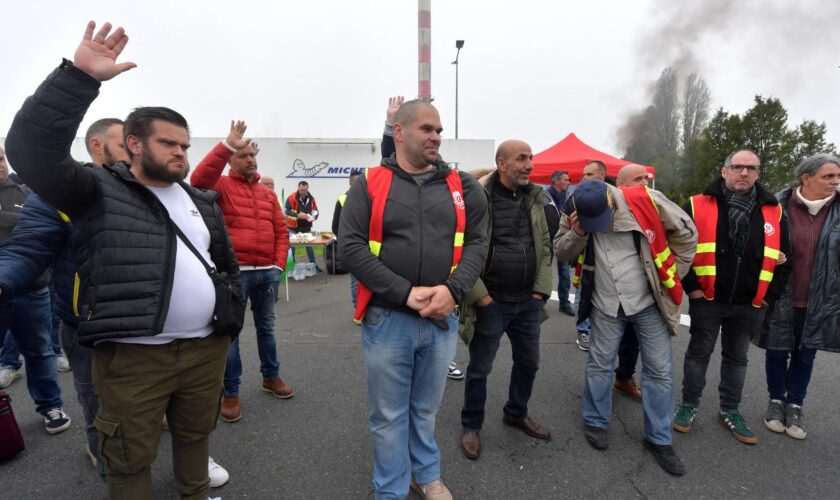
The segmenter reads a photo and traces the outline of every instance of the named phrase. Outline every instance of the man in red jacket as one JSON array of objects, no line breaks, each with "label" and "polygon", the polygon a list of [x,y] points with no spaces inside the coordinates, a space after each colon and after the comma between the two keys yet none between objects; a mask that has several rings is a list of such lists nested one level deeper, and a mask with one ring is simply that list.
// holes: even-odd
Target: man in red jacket
[{"label": "man in red jacket", "polygon": [[[226,140],[220,143],[200,162],[191,178],[192,186],[220,192],[220,197],[217,201],[222,210],[235,252],[240,265],[243,295],[252,304],[264,390],[281,399],[291,398],[295,391],[279,377],[280,368],[274,332],[274,308],[280,276],[288,257],[289,241],[287,225],[276,194],[260,183],[256,157],[258,150],[250,140],[243,137],[247,127],[243,121],[231,122],[230,132]],[[222,401],[221,416],[224,421],[232,423],[241,419],[239,388],[242,371],[238,340],[236,338],[229,349],[224,380],[224,396]],[[231,166],[228,176],[221,176],[227,163]]]}]

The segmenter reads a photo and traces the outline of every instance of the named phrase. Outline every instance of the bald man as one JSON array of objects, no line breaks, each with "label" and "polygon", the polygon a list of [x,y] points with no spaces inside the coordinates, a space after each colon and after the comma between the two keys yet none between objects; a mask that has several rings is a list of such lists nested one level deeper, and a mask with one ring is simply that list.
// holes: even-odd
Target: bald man
[{"label": "bald man", "polygon": [[[614,391],[628,395],[636,401],[642,401],[642,394],[640,389],[633,378],[639,355],[638,339],[632,325],[628,325],[622,337],[618,352],[618,365],[615,371]],[[616,179],[617,187],[627,187],[648,185],[648,174],[646,168],[637,164],[628,164],[621,168]]]},{"label": "bald man", "polygon": [[481,452],[480,432],[483,427],[487,380],[503,334],[507,332],[513,351],[513,366],[510,379],[509,398],[503,410],[503,422],[535,438],[549,440],[552,432],[530,416],[527,407],[538,367],[541,312],[552,291],[552,276],[549,232],[543,208],[544,190],[529,181],[533,166],[533,155],[529,145],[520,140],[507,140],[500,145],[496,154],[496,171],[479,180],[486,192],[491,206],[486,224],[489,239],[488,262],[462,307],[462,337],[469,345],[470,359],[466,375],[464,403],[461,414],[462,427],[461,448],[468,458],[477,459]]}]

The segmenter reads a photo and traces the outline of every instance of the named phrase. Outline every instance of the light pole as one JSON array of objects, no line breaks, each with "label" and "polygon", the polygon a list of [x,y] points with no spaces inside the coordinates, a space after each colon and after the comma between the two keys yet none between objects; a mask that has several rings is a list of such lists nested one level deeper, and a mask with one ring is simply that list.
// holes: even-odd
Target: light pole
[{"label": "light pole", "polygon": [[455,44],[457,51],[455,60],[450,64],[454,64],[456,67],[456,73],[455,96],[455,139],[457,140],[459,136],[458,133],[458,105],[459,89],[458,82],[459,56],[460,50],[464,45],[464,40],[456,40]]}]

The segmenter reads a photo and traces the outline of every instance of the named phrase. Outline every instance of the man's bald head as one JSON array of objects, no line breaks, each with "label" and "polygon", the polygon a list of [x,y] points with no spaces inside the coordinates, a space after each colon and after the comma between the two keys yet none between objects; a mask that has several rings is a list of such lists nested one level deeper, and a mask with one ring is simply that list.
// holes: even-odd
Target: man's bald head
[{"label": "man's bald head", "polygon": [[261,176],[259,183],[263,185],[274,191],[275,187],[275,183],[273,178],[269,176]]},{"label": "man's bald head", "polygon": [[618,174],[616,181],[617,186],[622,187],[628,187],[646,185],[648,184],[648,175],[647,170],[643,166],[636,164],[628,164],[621,168]]},{"label": "man's bald head", "polygon": [[436,108],[429,103],[423,100],[416,99],[403,103],[394,116],[394,123],[399,124],[403,127],[406,127],[414,122],[417,118],[419,110],[423,108],[430,108],[437,112]]},{"label": "man's bald head", "polygon": [[584,167],[583,172],[583,180],[599,180],[604,181],[606,177],[606,165],[602,162],[598,160],[592,160],[587,163]]}]

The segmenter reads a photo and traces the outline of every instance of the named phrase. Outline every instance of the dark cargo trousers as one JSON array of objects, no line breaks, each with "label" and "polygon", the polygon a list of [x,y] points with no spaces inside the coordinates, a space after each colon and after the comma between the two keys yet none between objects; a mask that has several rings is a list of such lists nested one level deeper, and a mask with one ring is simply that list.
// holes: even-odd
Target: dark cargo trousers
[{"label": "dark cargo trousers", "polygon": [[156,457],[161,430],[161,419],[166,413],[172,440],[173,464],[178,493],[184,499],[206,499],[209,491],[208,462],[210,433],[214,429],[219,409],[227,353],[231,343],[230,337],[212,334],[202,339],[177,340],[165,345],[124,344],[106,341],[96,345],[94,355],[93,382],[101,404],[94,423],[99,432],[99,452],[105,467],[109,498],[123,500],[152,499],[151,466]]}]

